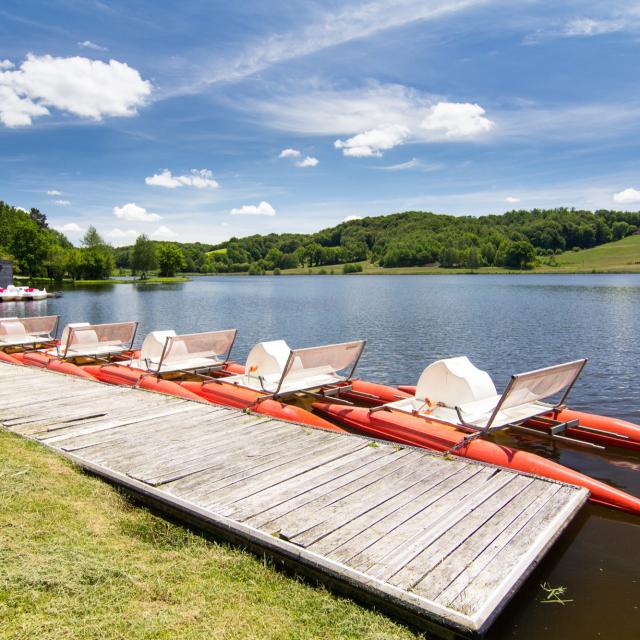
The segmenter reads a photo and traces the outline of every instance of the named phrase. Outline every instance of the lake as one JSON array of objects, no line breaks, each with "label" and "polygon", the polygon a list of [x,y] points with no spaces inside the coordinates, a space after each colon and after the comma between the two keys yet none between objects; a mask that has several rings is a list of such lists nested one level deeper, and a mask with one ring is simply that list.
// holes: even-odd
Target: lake
[{"label": "lake", "polygon": [[[414,384],[424,367],[435,359],[465,354],[479,367],[488,371],[501,391],[511,374],[586,356],[590,361],[572,392],[569,403],[574,408],[611,415],[640,423],[640,386],[637,381],[640,358],[640,275],[526,275],[394,276],[199,277],[188,283],[167,285],[108,285],[67,290],[61,299],[0,305],[0,316],[61,314],[61,326],[70,321],[105,322],[139,320],[138,345],[149,330],[172,328],[181,333],[230,328],[239,329],[234,358],[242,362],[253,343],[283,337],[293,348],[365,338],[368,342],[358,370],[362,378],[389,384]],[[544,560],[490,631],[489,639],[636,638],[640,622],[640,520],[599,507],[587,506]],[[640,496],[640,459],[635,455],[597,453],[522,436],[507,436],[502,441],[549,457]],[[544,604],[541,583],[566,587],[567,604]]]}]

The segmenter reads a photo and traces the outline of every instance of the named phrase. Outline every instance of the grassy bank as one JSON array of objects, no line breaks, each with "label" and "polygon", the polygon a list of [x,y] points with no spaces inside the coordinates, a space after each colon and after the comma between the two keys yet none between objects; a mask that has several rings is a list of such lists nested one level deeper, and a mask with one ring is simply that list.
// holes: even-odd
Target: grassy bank
[{"label": "grassy bank", "polygon": [[238,549],[206,539],[185,528],[169,522],[136,505],[104,482],[86,475],[66,461],[37,444],[0,431],[0,638],[49,640],[70,639],[136,639],[341,638],[414,638],[414,634],[383,616],[276,571],[270,564]]},{"label": "grassy bank", "polygon": [[[153,276],[143,280],[135,279],[116,278],[103,280],[77,280],[73,281],[68,279],[63,280],[62,285],[75,286],[86,286],[112,284],[154,284],[181,283],[189,281],[189,277],[185,275],[171,277],[160,277]],[[51,280],[44,278],[35,278],[31,279],[23,276],[14,276],[14,280],[17,285],[25,284],[32,281],[36,286],[54,288],[60,284],[52,284]]]}]

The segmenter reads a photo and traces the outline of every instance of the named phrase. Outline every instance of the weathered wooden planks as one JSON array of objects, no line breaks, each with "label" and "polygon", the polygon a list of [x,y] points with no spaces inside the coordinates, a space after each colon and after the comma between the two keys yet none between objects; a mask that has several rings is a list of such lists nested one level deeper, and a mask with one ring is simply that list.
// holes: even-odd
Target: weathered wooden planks
[{"label": "weathered wooden planks", "polygon": [[[384,443],[373,443],[365,438],[307,428],[245,412],[129,388],[114,387],[43,370],[0,364],[0,424],[6,429],[41,441],[87,468],[124,486],[155,506],[253,548],[266,551],[330,585],[425,627],[446,628],[469,634],[484,631],[513,592],[587,498],[585,490],[461,459],[449,459],[426,451]],[[35,387],[51,402],[32,402]]]}]

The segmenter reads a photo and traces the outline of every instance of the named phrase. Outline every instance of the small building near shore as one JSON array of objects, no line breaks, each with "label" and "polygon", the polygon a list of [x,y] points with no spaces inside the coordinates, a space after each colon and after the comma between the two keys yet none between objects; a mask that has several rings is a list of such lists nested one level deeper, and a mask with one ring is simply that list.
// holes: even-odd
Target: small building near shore
[{"label": "small building near shore", "polygon": [[0,259],[0,287],[6,287],[9,285],[13,284],[13,266],[11,260]]}]

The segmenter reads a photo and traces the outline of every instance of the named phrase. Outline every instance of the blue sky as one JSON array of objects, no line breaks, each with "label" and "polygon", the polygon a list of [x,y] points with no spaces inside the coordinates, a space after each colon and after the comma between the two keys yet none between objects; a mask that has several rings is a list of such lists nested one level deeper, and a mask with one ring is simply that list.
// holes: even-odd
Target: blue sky
[{"label": "blue sky", "polygon": [[277,1],[114,2],[91,0],[4,0],[0,8],[0,198],[18,207],[38,207],[76,243],[90,223],[115,244],[128,244],[141,232],[159,239],[212,242],[255,233],[319,230],[348,218],[414,209],[457,214],[499,213],[514,208],[565,206],[640,210],[640,89],[639,80],[640,3],[461,0]]}]

